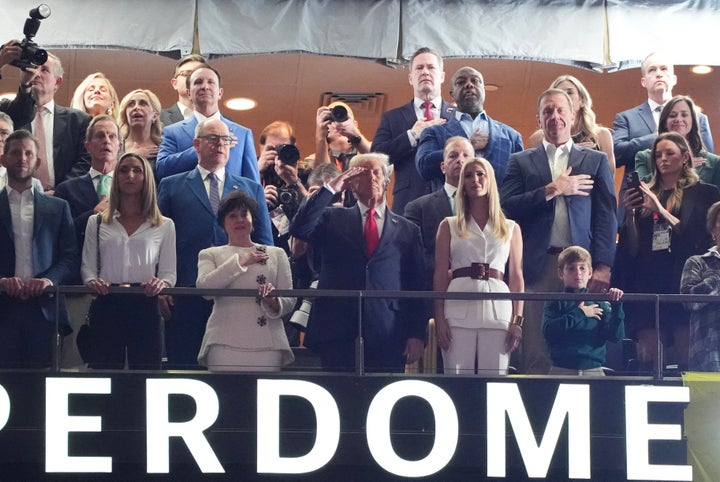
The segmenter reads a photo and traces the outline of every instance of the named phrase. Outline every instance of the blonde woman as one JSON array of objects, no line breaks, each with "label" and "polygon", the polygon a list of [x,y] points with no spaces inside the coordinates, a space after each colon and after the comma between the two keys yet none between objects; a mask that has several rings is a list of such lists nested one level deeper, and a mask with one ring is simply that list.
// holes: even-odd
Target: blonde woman
[{"label": "blonde woman", "polygon": [[[524,292],[524,281],[522,271],[522,239],[519,225],[505,217],[501,209],[497,184],[491,164],[483,158],[474,158],[465,162],[462,168],[455,202],[457,215],[443,219],[439,227],[436,241],[434,283],[434,291],[484,292]],[[518,347],[522,337],[523,300],[439,300],[435,300],[435,318],[438,344],[442,349],[445,374],[473,374],[476,359],[479,374],[507,374],[510,353]],[[504,270],[507,263],[509,285],[504,282]]]},{"label": "blonde woman", "polygon": [[122,99],[118,110],[117,119],[126,152],[131,152],[144,156],[154,168],[162,135],[162,125],[159,118],[161,107],[159,99],[152,91],[145,89],[135,89],[129,93]]},{"label": "blonde woman", "polygon": [[[161,322],[157,297],[164,288],[174,286],[176,278],[175,228],[172,220],[161,215],[157,205],[155,181],[149,163],[141,156],[127,152],[118,161],[112,181],[108,209],[101,214],[101,223],[98,215],[89,217],[82,257],[82,275],[84,283],[98,295],[91,308],[90,317],[94,342],[92,368],[123,369],[126,358],[130,369],[159,369],[161,365]],[[109,286],[143,286],[145,296],[135,294],[109,293]]]},{"label": "blonde woman", "polygon": [[97,72],[87,76],[78,86],[73,95],[71,102],[71,107],[85,112],[94,117],[100,114],[107,114],[113,116],[117,110],[119,103],[117,94],[109,79],[102,72]]},{"label": "blonde woman", "polygon": [[[579,146],[604,152],[607,156],[611,172],[615,172],[615,160],[613,146],[612,133],[608,129],[596,123],[596,116],[592,107],[592,99],[589,93],[582,83],[576,77],[569,75],[562,75],[555,79],[550,87],[565,91],[572,100],[575,116],[571,132],[573,142]],[[543,134],[542,130],[538,130],[531,135],[529,142],[529,148],[536,147],[542,145]]]}]

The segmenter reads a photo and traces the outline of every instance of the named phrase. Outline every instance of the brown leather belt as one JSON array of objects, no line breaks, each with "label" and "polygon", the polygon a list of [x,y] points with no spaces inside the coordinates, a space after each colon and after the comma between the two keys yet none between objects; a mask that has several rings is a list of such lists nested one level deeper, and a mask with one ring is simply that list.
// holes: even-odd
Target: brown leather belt
[{"label": "brown leather belt", "polygon": [[472,279],[478,279],[487,280],[491,278],[502,280],[504,279],[504,274],[494,268],[490,268],[488,263],[471,263],[470,267],[459,268],[452,271],[452,277],[453,279],[461,277],[469,277]]}]

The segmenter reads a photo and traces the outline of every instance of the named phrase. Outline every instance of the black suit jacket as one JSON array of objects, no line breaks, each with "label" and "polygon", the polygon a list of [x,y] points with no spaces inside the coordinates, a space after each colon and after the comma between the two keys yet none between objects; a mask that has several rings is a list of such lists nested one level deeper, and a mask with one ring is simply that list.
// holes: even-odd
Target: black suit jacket
[{"label": "black suit jacket", "polygon": [[438,229],[440,222],[445,218],[453,215],[450,203],[444,187],[429,194],[423,196],[409,203],[405,206],[404,217],[413,222],[420,228],[424,247],[426,283],[425,290],[432,291],[433,285],[435,242]]},{"label": "black suit jacket", "polygon": [[[54,114],[53,143],[53,157],[55,181],[56,186],[68,178],[78,177],[88,172],[90,167],[90,158],[84,145],[87,128],[92,118],[87,114],[79,110],[60,106],[55,103]],[[31,123],[21,127],[32,132]]]},{"label": "black suit jacket", "polygon": [[0,111],[7,113],[11,118],[15,126],[22,126],[31,123],[36,114],[35,105],[35,101],[31,95],[19,87],[16,97],[11,101],[6,99],[0,99]]},{"label": "black suit jacket", "polygon": [[66,200],[69,204],[74,223],[77,236],[79,252],[82,252],[85,231],[88,219],[93,215],[95,206],[98,204],[98,196],[91,177],[88,172],[80,177],[66,180],[56,187],[54,196]]},{"label": "black suit jacket", "polygon": [[177,105],[175,102],[171,107],[162,110],[160,114],[160,119],[163,126],[167,126],[184,120],[184,117]]},{"label": "black suit jacket", "polygon": [[[413,147],[410,143],[407,132],[418,121],[413,100],[409,102],[402,106],[383,113],[372,143],[372,151],[385,153],[390,156],[390,161],[394,166],[395,181],[393,191],[393,201],[392,210],[397,213],[402,214],[407,203],[421,196],[431,192],[431,182],[422,180],[415,166],[415,157],[417,145]],[[451,116],[451,105],[442,100],[441,111],[441,117],[448,120]]]}]

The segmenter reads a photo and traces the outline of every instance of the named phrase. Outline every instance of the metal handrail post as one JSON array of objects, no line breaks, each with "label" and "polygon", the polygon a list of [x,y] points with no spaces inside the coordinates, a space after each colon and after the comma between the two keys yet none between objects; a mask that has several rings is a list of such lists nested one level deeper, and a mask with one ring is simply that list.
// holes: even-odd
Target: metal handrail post
[{"label": "metal handrail post", "polygon": [[358,334],[355,343],[355,365],[356,369],[355,371],[356,375],[361,376],[365,374],[364,359],[364,340],[362,334],[363,295],[363,291],[358,294]]}]

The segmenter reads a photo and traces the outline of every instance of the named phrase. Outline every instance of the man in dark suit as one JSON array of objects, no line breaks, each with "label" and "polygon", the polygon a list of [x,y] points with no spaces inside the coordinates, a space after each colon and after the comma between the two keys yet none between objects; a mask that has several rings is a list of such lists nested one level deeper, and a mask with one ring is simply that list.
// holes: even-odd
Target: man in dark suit
[{"label": "man in dark suit", "polygon": [[[253,241],[261,244],[272,245],[273,241],[263,188],[259,183],[234,175],[226,169],[232,143],[232,137],[226,124],[220,120],[206,120],[199,124],[193,145],[198,157],[198,165],[190,171],[165,178],[159,183],[158,202],[161,212],[175,222],[177,245],[177,278],[176,287],[194,287],[197,279],[197,263],[199,251],[208,247],[227,244],[227,235],[217,223],[216,208],[211,205],[213,189],[217,189],[218,199],[234,190],[244,190],[258,202],[258,214],[252,237]],[[176,296],[174,300],[172,319],[165,324],[167,361],[174,368],[196,368],[198,354],[207,321],[212,309],[212,303],[199,296]],[[163,298],[164,302],[173,303],[171,299]]]},{"label": "man in dark suit", "polygon": [[475,150],[476,156],[483,157],[491,163],[494,169],[498,185],[502,183],[505,174],[507,162],[510,155],[523,149],[522,138],[516,130],[489,117],[484,109],[485,93],[483,75],[474,68],[466,66],[456,71],[452,78],[450,92],[458,108],[446,123],[425,129],[420,138],[415,159],[417,171],[424,180],[432,181],[433,189],[439,189],[444,181],[439,167],[443,159],[443,149],[447,139],[454,136],[463,136],[469,139]]},{"label": "man in dark suit", "polygon": [[[549,292],[562,290],[562,285],[557,275],[557,256],[566,246],[577,245],[590,251],[594,263],[592,278],[588,286],[589,292],[605,292],[609,287],[611,267],[614,259],[617,224],[615,211],[616,205],[614,186],[606,155],[602,152],[579,147],[573,144],[571,137],[574,114],[571,98],[563,90],[551,89],[542,93],[538,102],[538,121],[544,132],[543,146],[511,155],[508,165],[507,174],[500,190],[501,204],[508,217],[519,223],[523,234],[523,270],[526,292]],[[525,303],[526,322],[523,338],[523,361],[526,371],[546,374],[549,364],[540,327],[543,302]]]},{"label": "man in dark suit", "polygon": [[443,124],[451,117],[450,105],[441,98],[441,87],[445,76],[441,55],[425,46],[416,51],[411,58],[410,64],[409,83],[413,87],[414,97],[409,103],[384,113],[374,137],[371,150],[388,154],[394,167],[393,212],[403,213],[407,203],[431,192],[430,182],[421,179],[415,167],[415,153],[420,136],[427,127]]},{"label": "man in dark suit", "polygon": [[68,335],[71,331],[63,299],[60,300],[60,312],[57,311],[55,298],[42,293],[50,286],[67,283],[79,267],[72,219],[67,202],[36,192],[32,186],[32,175],[41,161],[36,155],[38,142],[28,131],[20,130],[8,136],[1,159],[7,170],[8,184],[0,193],[0,265],[0,286],[4,292],[0,296],[0,367],[50,367],[57,325],[60,335]]},{"label": "man in dark suit", "polygon": [[455,195],[458,187],[460,171],[465,161],[474,157],[474,150],[468,139],[462,136],[455,136],[448,139],[445,145],[441,169],[445,177],[445,183],[442,188],[408,203],[405,208],[404,216],[418,226],[421,231],[425,253],[425,264],[426,280],[424,290],[433,291],[433,282],[435,247],[435,240],[440,222],[445,218],[453,215],[453,207]]},{"label": "man in dark suit", "polygon": [[[641,85],[647,89],[648,100],[640,105],[616,115],[613,125],[613,132],[614,150],[617,168],[624,166],[627,172],[634,171],[636,153],[649,148],[657,135],[660,112],[665,104],[673,97],[672,90],[677,81],[673,65],[657,53],[653,53],[644,59],[641,65]],[[698,118],[701,136],[706,148],[710,152],[714,152],[714,145],[708,122],[707,116],[698,111]]]},{"label": "man in dark suit", "polygon": [[207,64],[206,58],[198,54],[190,54],[181,58],[176,64],[174,68],[173,77],[170,82],[173,88],[178,93],[178,101],[170,107],[162,110],[160,114],[160,120],[164,127],[184,120],[192,116],[193,112],[193,108],[187,87],[187,79],[194,69]]},{"label": "man in dark suit", "polygon": [[219,73],[210,66],[204,65],[193,71],[188,79],[188,86],[195,111],[188,119],[164,128],[156,165],[158,180],[173,174],[192,171],[198,165],[198,156],[194,146],[195,130],[200,120],[219,119],[227,126],[234,141],[225,169],[236,176],[243,176],[260,184],[259,172],[252,134],[250,130],[223,117],[219,111],[219,102],[223,92]]},{"label": "man in dark suit", "polygon": [[91,117],[84,112],[55,104],[53,96],[62,83],[64,74],[60,60],[53,53],[48,53],[48,58],[45,64],[37,68],[37,75],[32,81],[32,88],[38,111],[34,121],[22,127],[33,132],[38,139],[40,147],[37,155],[42,161],[35,175],[40,179],[46,192],[51,193],[56,185],[68,178],[78,177],[89,170],[89,157],[84,145],[86,131]]},{"label": "man in dark suit", "polygon": [[120,134],[118,125],[110,115],[100,115],[93,118],[88,128],[85,145],[91,160],[90,172],[77,178],[69,179],[57,186],[55,196],[68,202],[77,232],[78,248],[82,250],[86,225],[90,216],[102,212],[109,207],[108,196],[113,174],[120,150]]},{"label": "man in dark suit", "polygon": [[[373,290],[420,290],[423,285],[423,265],[422,242],[417,226],[390,211],[386,206],[385,193],[389,180],[390,169],[387,156],[378,152],[354,156],[348,170],[318,190],[299,211],[292,224],[291,234],[304,241],[312,243],[321,260],[318,289]],[[421,357],[424,347],[426,320],[422,303],[409,299],[364,298],[362,310],[365,369],[377,372],[403,372],[405,362],[412,363]],[[355,367],[355,349],[358,336],[358,308],[356,299],[318,298],[313,303],[305,338],[306,345],[318,352],[324,369],[350,371]],[[335,193],[350,187],[358,201],[355,207],[330,209]]]}]

